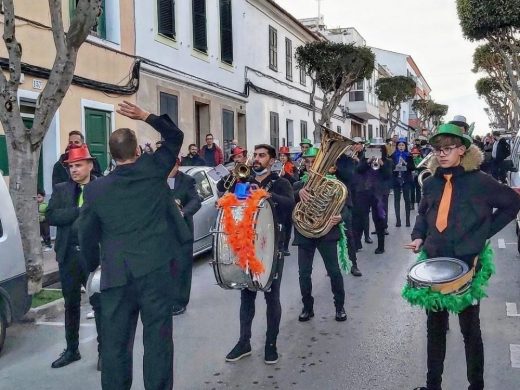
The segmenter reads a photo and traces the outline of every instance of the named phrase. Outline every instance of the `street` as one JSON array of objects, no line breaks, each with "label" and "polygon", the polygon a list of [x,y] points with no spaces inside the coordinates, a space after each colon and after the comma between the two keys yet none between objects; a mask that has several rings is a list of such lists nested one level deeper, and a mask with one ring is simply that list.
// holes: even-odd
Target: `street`
[{"label": "street", "polygon": [[[344,276],[347,298],[346,309],[349,319],[343,323],[334,321],[334,308],[328,279],[321,259],[316,257],[313,278],[316,316],[310,322],[300,323],[297,319],[301,309],[296,248],[291,248],[291,256],[285,259],[281,296],[283,312],[278,347],[281,356],[278,364],[269,367],[263,361],[265,330],[265,303],[262,295],[258,296],[252,339],[253,355],[234,363],[226,363],[223,358],[237,342],[239,331],[238,313],[240,297],[239,291],[227,291],[216,286],[208,255],[196,259],[193,278],[192,297],[186,314],[174,318],[175,364],[175,389],[348,389],[352,390],[379,389],[387,390],[410,389],[425,384],[426,356],[426,316],[422,310],[410,307],[400,296],[407,270],[416,256],[401,247],[408,242],[411,228],[395,228],[395,218],[391,215],[385,255],[374,255],[375,244],[365,244],[359,255],[359,265],[364,277]],[[65,347],[63,315],[37,323],[17,324],[9,328],[5,348],[0,359],[0,389],[100,389],[100,373],[96,371],[97,357],[94,320],[84,318],[90,306],[85,303],[82,308],[82,325],[80,331],[81,360],[61,369],[51,369],[50,364]],[[488,289],[489,297],[482,302],[481,317],[485,351],[485,374],[486,388],[492,390],[514,390],[519,388],[520,368],[513,368],[518,362],[518,356],[510,354],[511,345],[520,344],[520,322],[515,305],[510,305],[509,317],[506,312],[506,303],[520,304],[520,265],[514,228],[512,223],[492,239],[497,269]],[[458,390],[467,388],[464,349],[457,318],[451,315],[443,389]],[[142,329],[139,325],[134,348],[134,389],[142,389]]]}]

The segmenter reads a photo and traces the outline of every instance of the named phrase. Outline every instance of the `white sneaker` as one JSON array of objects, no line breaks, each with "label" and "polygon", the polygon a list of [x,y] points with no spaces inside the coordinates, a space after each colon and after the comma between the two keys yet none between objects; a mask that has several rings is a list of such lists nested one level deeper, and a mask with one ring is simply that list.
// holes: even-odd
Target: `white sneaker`
[{"label": "white sneaker", "polygon": [[87,313],[86,318],[89,319],[93,319],[95,318],[95,314],[94,311],[90,311],[92,312]]},{"label": "white sneaker", "polygon": [[52,251],[52,247],[44,247],[43,252],[47,252]]},{"label": "white sneaker", "polygon": [[81,286],[81,293],[86,293],[86,290],[84,286]]}]

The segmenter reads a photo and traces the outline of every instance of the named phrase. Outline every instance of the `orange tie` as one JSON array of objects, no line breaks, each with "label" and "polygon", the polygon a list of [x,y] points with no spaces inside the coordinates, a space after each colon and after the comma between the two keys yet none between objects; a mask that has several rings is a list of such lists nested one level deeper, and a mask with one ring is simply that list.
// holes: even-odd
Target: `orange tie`
[{"label": "orange tie", "polygon": [[436,221],[436,227],[439,232],[443,232],[447,228],[448,222],[448,215],[449,213],[452,194],[452,184],[451,182],[452,174],[447,174],[443,176],[446,180],[442,197],[440,203]]}]

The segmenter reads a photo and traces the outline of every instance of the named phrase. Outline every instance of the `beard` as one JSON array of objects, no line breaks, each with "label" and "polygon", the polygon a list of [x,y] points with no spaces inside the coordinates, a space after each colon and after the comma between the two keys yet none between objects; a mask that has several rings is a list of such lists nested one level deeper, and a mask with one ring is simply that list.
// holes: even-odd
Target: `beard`
[{"label": "beard", "polygon": [[252,170],[255,175],[262,175],[266,173],[267,171],[267,167],[262,166],[262,164],[255,162],[253,165]]}]

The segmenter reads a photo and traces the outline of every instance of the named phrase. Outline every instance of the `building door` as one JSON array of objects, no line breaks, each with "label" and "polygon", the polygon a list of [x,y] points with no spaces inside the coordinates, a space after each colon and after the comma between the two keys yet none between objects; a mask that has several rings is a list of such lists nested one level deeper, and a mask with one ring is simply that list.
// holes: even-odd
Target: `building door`
[{"label": "building door", "polygon": [[[196,135],[195,133],[196,143],[200,149],[205,143],[205,136],[209,133],[210,125],[209,104],[199,102],[195,102],[195,123]],[[213,136],[216,137],[216,135]]]},{"label": "building door", "polygon": [[225,162],[229,160],[231,152],[231,143],[234,138],[234,112],[229,110],[223,109],[222,112],[222,117],[223,139],[223,146],[224,156]]},{"label": "building door", "polygon": [[8,162],[7,147],[6,136],[4,135],[0,135],[0,171],[2,171],[2,175],[7,176],[9,175],[9,167]]},{"label": "building door", "polygon": [[286,122],[286,129],[287,139],[286,144],[284,141],[284,146],[286,146],[290,147],[294,146],[294,125],[293,120],[289,119],[287,119]]},{"label": "building door", "polygon": [[245,114],[237,113],[238,136],[239,145],[246,148],[247,150],[247,135],[246,120],[246,116]]},{"label": "building door", "polygon": [[278,113],[274,112],[270,112],[270,145],[274,147],[277,152],[279,148],[279,117]]},{"label": "building door", "polygon": [[[40,149],[39,163],[38,161],[37,183],[37,190],[43,190],[44,188],[43,171],[43,151],[44,150]],[[32,117],[23,117],[22,120],[24,124],[28,129],[32,128],[34,120],[34,118]]]},{"label": "building door", "polygon": [[86,142],[89,148],[91,155],[97,159],[103,172],[107,169],[109,161],[108,154],[108,138],[111,131],[111,117],[112,113],[104,111],[89,108],[85,108],[85,130]]}]

